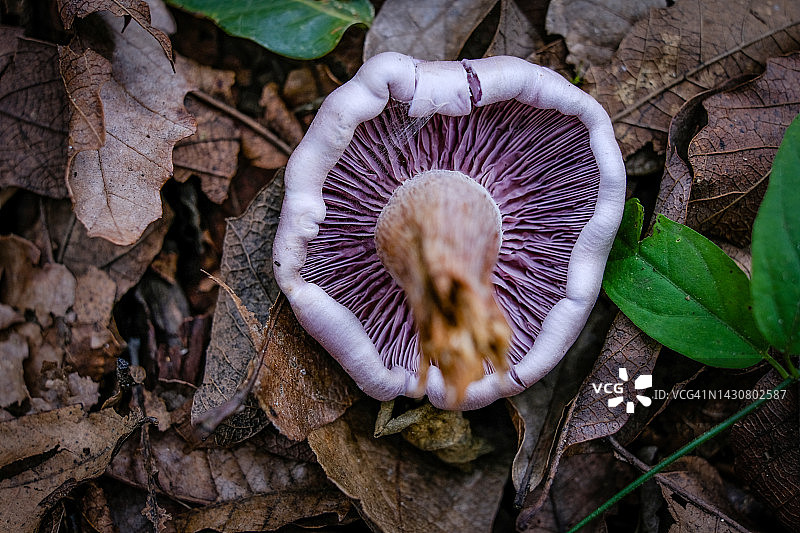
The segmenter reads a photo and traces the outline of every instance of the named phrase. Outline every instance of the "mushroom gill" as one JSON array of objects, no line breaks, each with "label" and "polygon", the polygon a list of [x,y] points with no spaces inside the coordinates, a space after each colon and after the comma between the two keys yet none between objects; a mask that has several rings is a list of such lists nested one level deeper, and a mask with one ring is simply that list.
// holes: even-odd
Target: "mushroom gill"
[{"label": "mushroom gill", "polygon": [[[321,188],[327,212],[316,237],[308,243],[306,260],[301,273],[308,282],[315,283],[358,318],[388,368],[401,367],[424,378],[430,360],[440,369],[450,392],[461,398],[467,385],[478,378],[509,368],[509,377],[516,380],[514,367],[531,349],[551,308],[565,297],[570,255],[578,237],[593,214],[599,183],[598,168],[590,146],[588,129],[575,117],[511,100],[474,108],[469,115],[453,117],[436,114],[421,126],[408,116],[408,105],[391,100],[384,112],[358,126],[352,139]],[[442,176],[438,197],[453,202],[452,184],[466,180],[473,185],[465,188],[472,199],[460,205],[477,211],[468,217],[456,216],[452,204],[433,208],[429,192],[418,195],[427,201],[413,201],[405,222],[413,221],[424,232],[435,226],[450,230],[453,241],[446,246],[429,246],[424,267],[414,256],[422,252],[414,237],[381,236],[381,223],[403,190],[430,173]],[[470,363],[449,369],[449,346],[461,342],[455,329],[439,327],[449,320],[461,326],[468,324],[466,358]],[[409,275],[401,272],[406,266],[393,266],[387,255],[404,256],[419,267]],[[437,272],[447,271],[455,275],[437,279]],[[441,341],[443,330],[451,340]],[[470,230],[466,220],[477,221]],[[413,284],[403,280],[416,277]]]}]

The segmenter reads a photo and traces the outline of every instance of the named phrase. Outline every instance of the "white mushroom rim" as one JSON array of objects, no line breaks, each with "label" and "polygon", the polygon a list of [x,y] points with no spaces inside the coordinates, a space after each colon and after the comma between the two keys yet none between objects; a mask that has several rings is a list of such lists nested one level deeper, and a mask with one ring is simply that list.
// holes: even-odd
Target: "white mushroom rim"
[{"label": "white mushroom rim", "polygon": [[[625,190],[625,169],[609,116],[594,99],[552,71],[512,56],[453,62],[426,62],[395,53],[383,53],[365,62],[354,78],[328,96],[305,136],[288,161],[285,176],[285,195],[274,247],[274,275],[302,326],[336,359],[365,393],[380,400],[425,394],[439,408],[478,409],[500,398],[518,394],[549,372],[558,363],[579,334],[598,295],[607,257],[623,213]],[[503,221],[503,237],[497,271],[492,275],[496,295],[514,333],[507,372],[497,372],[487,363],[484,376],[468,385],[461,401],[455,406],[439,370],[434,365],[429,371],[424,392],[419,386],[419,351],[414,330],[399,313],[390,325],[375,325],[365,313],[391,314],[384,306],[390,301],[405,306],[395,287],[369,292],[369,281],[378,278],[369,273],[337,274],[336,267],[315,258],[318,251],[329,260],[341,253],[344,261],[374,256],[374,226],[382,206],[370,206],[380,198],[387,199],[401,182],[427,170],[461,171],[484,186],[497,202]],[[452,129],[446,139],[420,140],[411,145],[409,156],[364,147],[364,143],[386,141],[385,122],[398,112],[389,101],[404,102],[408,117],[427,117]],[[555,162],[551,174],[564,181],[557,197],[568,199],[569,207],[551,207],[552,198],[540,204],[518,192],[522,178],[508,184],[500,174],[513,172],[521,159],[535,160],[539,148]],[[554,257],[565,256],[564,266],[553,266],[554,289],[546,302],[529,304],[537,296],[523,289],[540,286],[531,274],[550,276],[547,257],[526,262],[521,281],[508,281],[517,263],[503,271],[504,262],[531,248],[527,238],[547,252],[552,243]],[[536,137],[524,146],[517,146],[511,136],[517,128],[535,128],[537,124],[558,128],[557,134]],[[521,220],[514,211],[551,210],[560,217],[552,228]],[[342,296],[337,280],[349,277],[368,289],[365,294]],[[565,252],[561,232],[572,223],[581,225]],[[453,152],[436,160],[430,151],[449,141]],[[366,172],[360,183],[346,184],[340,177],[351,172]],[[505,130],[502,141],[487,142],[483,130]],[[377,184],[369,179],[383,172],[393,176],[394,185]],[[523,151],[502,159],[493,150],[495,145]],[[572,157],[560,155],[582,143],[588,156]],[[476,115],[483,126],[467,126],[468,134],[454,130]],[[343,198],[373,209],[363,216]],[[590,189],[589,200],[577,198],[579,186]],[[350,250],[339,250],[338,244],[360,240]],[[538,240],[540,234],[557,236],[551,243]],[[498,108],[507,113],[506,118],[493,120]],[[380,351],[374,340],[394,347]],[[381,283],[392,284],[391,277],[382,273]],[[575,209],[578,201],[588,204],[586,210]],[[521,310],[508,311],[504,305],[518,305]],[[341,222],[347,228],[329,230]],[[391,345],[391,336],[403,338]]]}]

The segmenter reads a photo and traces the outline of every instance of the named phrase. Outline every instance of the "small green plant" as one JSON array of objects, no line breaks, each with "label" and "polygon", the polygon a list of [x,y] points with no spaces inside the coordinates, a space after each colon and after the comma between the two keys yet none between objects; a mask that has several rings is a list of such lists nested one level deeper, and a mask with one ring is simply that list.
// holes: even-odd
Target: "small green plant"
[{"label": "small green plant", "polygon": [[[800,116],[788,128],[773,162],[769,186],[754,223],[752,238],[752,270],[751,279],[716,245],[695,231],[659,215],[654,225],[652,235],[640,241],[644,211],[638,200],[632,199],[626,205],[622,223],[610,254],[603,283],[604,290],[637,327],[662,344],[690,358],[711,366],[726,368],[744,368],[762,361],[768,361],[785,380],[773,391],[691,442],[656,465],[575,526],[571,531],[577,531],[665,467],[741,419],[800,378],[792,358],[800,353]],[[774,357],[776,353],[783,357],[782,364]]]},{"label": "small green plant", "polygon": [[250,39],[276,53],[295,59],[314,59],[327,54],[337,45],[345,31],[354,24],[370,25],[374,17],[374,8],[368,0],[261,0],[257,2],[245,2],[225,0],[167,0],[171,5],[209,17],[229,34]]}]

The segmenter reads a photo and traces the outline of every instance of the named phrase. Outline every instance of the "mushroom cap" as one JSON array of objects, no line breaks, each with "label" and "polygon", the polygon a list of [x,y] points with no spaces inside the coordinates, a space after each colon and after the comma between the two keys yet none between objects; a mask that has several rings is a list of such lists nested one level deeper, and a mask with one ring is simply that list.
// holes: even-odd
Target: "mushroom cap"
[{"label": "mushroom cap", "polygon": [[375,221],[395,188],[406,179],[430,169],[458,170],[483,185],[498,205],[502,218],[503,240],[493,278],[496,299],[512,329],[509,372],[497,373],[487,365],[485,377],[470,384],[458,409],[475,409],[524,390],[550,371],[561,359],[582,329],[599,293],[606,260],[621,219],[625,194],[625,169],[608,115],[594,99],[552,71],[518,58],[502,56],[457,62],[424,62],[396,53],[382,53],[365,62],[354,78],[329,95],[286,166],[284,202],[273,249],[275,277],[303,327],[335,358],[367,394],[380,400],[426,394],[436,407],[451,408],[442,375],[432,366],[423,392],[418,384],[419,354],[415,328],[403,293],[377,258],[374,242]]}]

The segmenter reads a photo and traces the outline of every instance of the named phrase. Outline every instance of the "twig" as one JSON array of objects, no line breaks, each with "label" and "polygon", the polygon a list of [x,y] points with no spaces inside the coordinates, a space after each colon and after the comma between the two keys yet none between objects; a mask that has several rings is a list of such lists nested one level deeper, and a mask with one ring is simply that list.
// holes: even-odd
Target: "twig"
[{"label": "twig", "polygon": [[207,94],[200,91],[190,91],[191,95],[201,101],[231,116],[248,127],[252,130],[266,139],[286,155],[291,155],[293,149],[276,135],[251,117],[248,116],[229,105]]},{"label": "twig", "polygon": [[[697,507],[722,520],[728,525],[736,529],[743,531],[749,531],[729,517],[729,516],[705,502],[694,497],[668,477],[661,474],[656,474],[656,478],[658,482],[666,486],[672,491],[678,494]],[[649,471],[650,467],[629,451],[623,446],[611,435],[605,438],[611,445],[615,452],[621,456],[624,460],[638,469],[643,472]]]}]

